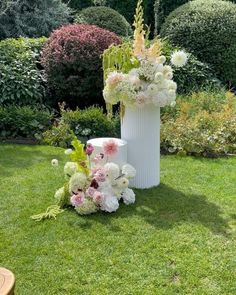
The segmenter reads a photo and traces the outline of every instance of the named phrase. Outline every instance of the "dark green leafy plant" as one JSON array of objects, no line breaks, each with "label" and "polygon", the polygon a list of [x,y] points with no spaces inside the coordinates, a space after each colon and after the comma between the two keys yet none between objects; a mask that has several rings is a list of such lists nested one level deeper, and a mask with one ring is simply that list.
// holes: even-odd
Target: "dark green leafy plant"
[{"label": "dark green leafy plant", "polygon": [[236,86],[236,5],[230,1],[210,0],[206,1],[202,0],[195,0],[187,3],[177,9],[169,15],[161,30],[161,36],[166,37],[175,45],[183,47],[187,50],[195,54],[202,62],[206,62],[210,64],[215,73],[218,78],[229,85]]},{"label": "dark green leafy plant", "polygon": [[42,103],[43,101],[45,92],[43,71],[39,67],[38,61],[41,48],[46,43],[46,38],[34,39],[21,38],[19,39],[8,39],[0,42],[0,104],[5,105],[11,104],[26,105],[35,105],[35,103]]},{"label": "dark green leafy plant", "polygon": [[116,11],[108,7],[103,6],[100,6],[96,7],[91,7],[84,9],[80,12],[79,13],[75,19],[75,23],[83,23],[96,25],[100,27],[108,30],[117,34],[118,35],[128,37],[126,36],[132,35],[132,30],[130,25],[123,16]]},{"label": "dark green leafy plant", "polygon": [[26,106],[22,107],[16,106],[12,106],[4,107],[0,106],[0,138],[28,138],[32,139],[35,138],[40,139],[43,132],[51,126],[52,114],[46,109],[42,109],[35,107],[30,107]]}]

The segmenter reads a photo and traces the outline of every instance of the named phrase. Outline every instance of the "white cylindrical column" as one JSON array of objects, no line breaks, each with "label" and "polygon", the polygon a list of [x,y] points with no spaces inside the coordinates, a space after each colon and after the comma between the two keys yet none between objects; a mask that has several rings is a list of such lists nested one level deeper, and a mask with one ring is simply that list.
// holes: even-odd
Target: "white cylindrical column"
[{"label": "white cylindrical column", "polygon": [[[103,153],[102,147],[104,142],[109,140],[112,139],[117,143],[118,147],[118,153],[117,153],[113,156],[109,157],[108,160],[109,162],[113,162],[119,165],[121,167],[120,168],[125,164],[127,163],[127,142],[124,140],[116,138],[95,138],[87,141],[87,143],[93,144],[94,150],[91,156],[91,160],[95,155],[102,153]],[[104,164],[107,160],[105,157],[101,163]]]},{"label": "white cylindrical column", "polygon": [[134,166],[137,171],[136,177],[130,181],[131,186],[138,188],[148,188],[159,185],[160,181],[160,108],[151,105],[140,108],[135,107],[131,108],[126,108],[125,111],[124,117],[121,123],[121,138],[127,142],[128,146],[128,163]]}]

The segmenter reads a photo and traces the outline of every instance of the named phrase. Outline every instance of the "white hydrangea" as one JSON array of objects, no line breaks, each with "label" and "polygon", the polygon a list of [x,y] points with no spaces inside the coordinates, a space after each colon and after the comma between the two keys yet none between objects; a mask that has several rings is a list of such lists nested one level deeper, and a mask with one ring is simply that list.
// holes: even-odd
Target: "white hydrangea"
[{"label": "white hydrangea", "polygon": [[70,178],[69,185],[69,191],[71,195],[78,192],[79,190],[83,190],[86,187],[87,183],[87,178],[85,174],[78,172],[77,172]]},{"label": "white hydrangea", "polygon": [[178,67],[182,67],[186,65],[188,59],[188,55],[182,50],[178,51],[176,51],[172,54],[171,58],[171,62],[174,66]]},{"label": "white hydrangea", "polygon": [[59,188],[57,191],[56,191],[54,196],[58,201],[62,199],[63,198],[65,194],[65,190],[64,187]]},{"label": "white hydrangea", "polygon": [[98,210],[98,209],[97,205],[91,200],[86,198],[85,199],[82,205],[75,207],[75,211],[76,210],[78,214],[82,215],[86,215],[94,213]]},{"label": "white hydrangea", "polygon": [[123,173],[125,177],[130,178],[134,178],[136,174],[136,170],[133,166],[129,164],[125,164],[124,166],[123,164],[122,171],[122,175]]},{"label": "white hydrangea", "polygon": [[128,188],[126,188],[122,194],[122,196],[123,200],[126,205],[133,204],[135,201],[135,194],[132,189]]},{"label": "white hydrangea", "polygon": [[74,162],[67,162],[64,167],[64,172],[65,176],[69,178],[74,174],[77,172],[77,168],[78,168],[76,163]]},{"label": "white hydrangea", "polygon": [[106,196],[102,202],[100,207],[102,211],[105,211],[110,213],[115,211],[119,208],[119,204],[118,199],[114,196]]}]

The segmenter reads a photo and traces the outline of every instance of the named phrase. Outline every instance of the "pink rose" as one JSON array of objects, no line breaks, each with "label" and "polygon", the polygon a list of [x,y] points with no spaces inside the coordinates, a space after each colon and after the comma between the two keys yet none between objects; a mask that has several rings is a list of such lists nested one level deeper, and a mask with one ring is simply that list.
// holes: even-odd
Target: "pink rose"
[{"label": "pink rose", "polygon": [[88,156],[90,156],[94,150],[94,148],[92,144],[90,143],[89,142],[86,146],[86,150],[85,151]]},{"label": "pink rose", "polygon": [[98,169],[94,175],[94,179],[98,182],[104,182],[106,179],[106,170],[103,168],[99,168],[101,169]]},{"label": "pink rose", "polygon": [[83,192],[79,192],[76,194],[72,195],[71,199],[70,200],[72,205],[76,207],[82,205],[84,201],[85,197],[84,198],[84,194]]},{"label": "pink rose", "polygon": [[90,187],[86,190],[86,194],[91,197],[93,197],[93,196],[96,191],[94,187]]},{"label": "pink rose", "polygon": [[99,192],[100,191],[95,191],[94,195],[93,196],[93,201],[96,203],[101,203],[103,201],[104,197],[103,193]]}]

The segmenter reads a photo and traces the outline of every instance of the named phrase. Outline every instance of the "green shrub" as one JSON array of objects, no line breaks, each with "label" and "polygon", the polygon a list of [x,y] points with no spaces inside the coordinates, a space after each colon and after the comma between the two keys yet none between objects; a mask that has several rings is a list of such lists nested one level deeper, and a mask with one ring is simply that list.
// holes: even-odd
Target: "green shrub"
[{"label": "green shrub", "polygon": [[[200,61],[192,54],[188,54],[188,60],[187,64],[183,67],[179,68],[173,67],[174,71],[174,80],[178,86],[178,94],[183,94],[201,90],[206,89],[213,88],[215,89],[220,88],[221,84],[219,80],[213,75],[213,71],[209,65]],[[169,62],[171,55],[176,48],[166,41],[165,40],[163,49],[163,53],[167,58]]]},{"label": "green shrub", "polygon": [[45,92],[43,72],[39,69],[39,65],[38,61],[41,48],[46,43],[46,38],[33,39],[21,38],[19,39],[7,39],[0,42],[0,103],[5,105],[14,103],[20,105],[35,105],[35,103],[42,103]]},{"label": "green shrub", "polygon": [[236,85],[236,10],[236,5],[228,1],[212,0],[195,0],[187,3],[177,9],[169,15],[161,30],[161,36],[168,37],[171,42],[175,45],[184,47],[187,50],[195,54],[201,61],[209,63],[215,72],[217,77],[225,83]]},{"label": "green shrub", "polygon": [[229,153],[236,153],[236,104],[235,97],[231,92],[217,94],[206,92],[202,92],[200,93],[193,93],[191,97],[182,97],[178,98],[176,112],[169,113],[165,113],[162,117],[163,124],[161,130],[161,148],[163,153],[175,153],[195,155],[201,155],[211,157],[228,154]]},{"label": "green shrub", "polygon": [[108,7],[100,6],[96,7],[90,7],[82,10],[77,16],[75,20],[75,23],[83,23],[96,25],[100,27],[108,30],[117,34],[118,35],[123,36],[127,36],[132,35],[132,30],[130,25],[122,15],[121,15],[116,11]]},{"label": "green shrub", "polygon": [[12,3],[9,7],[4,13],[0,14],[0,39],[16,37],[35,37],[48,36],[53,29],[57,28],[63,24],[68,23],[70,16],[71,12],[67,4],[61,2],[61,0],[22,0],[20,1],[11,1]]},{"label": "green shrub", "polygon": [[116,121],[108,119],[107,115],[104,114],[101,108],[91,107],[84,110],[77,109],[76,111],[66,110],[62,111],[62,120],[70,126],[71,130],[80,138],[86,138],[86,139],[98,137],[117,137]]},{"label": "green shrub", "polygon": [[39,139],[44,131],[50,127],[51,123],[52,116],[48,110],[35,107],[30,107],[26,106],[22,107],[16,106],[10,106],[6,107],[0,106],[0,138],[21,138],[19,137],[27,138],[35,138]]},{"label": "green shrub", "polygon": [[58,124],[57,120],[54,125],[48,130],[43,133],[42,138],[42,143],[53,146],[62,147],[64,148],[69,147],[74,136],[72,131],[71,130],[69,125],[67,124],[62,120],[60,120]]}]

